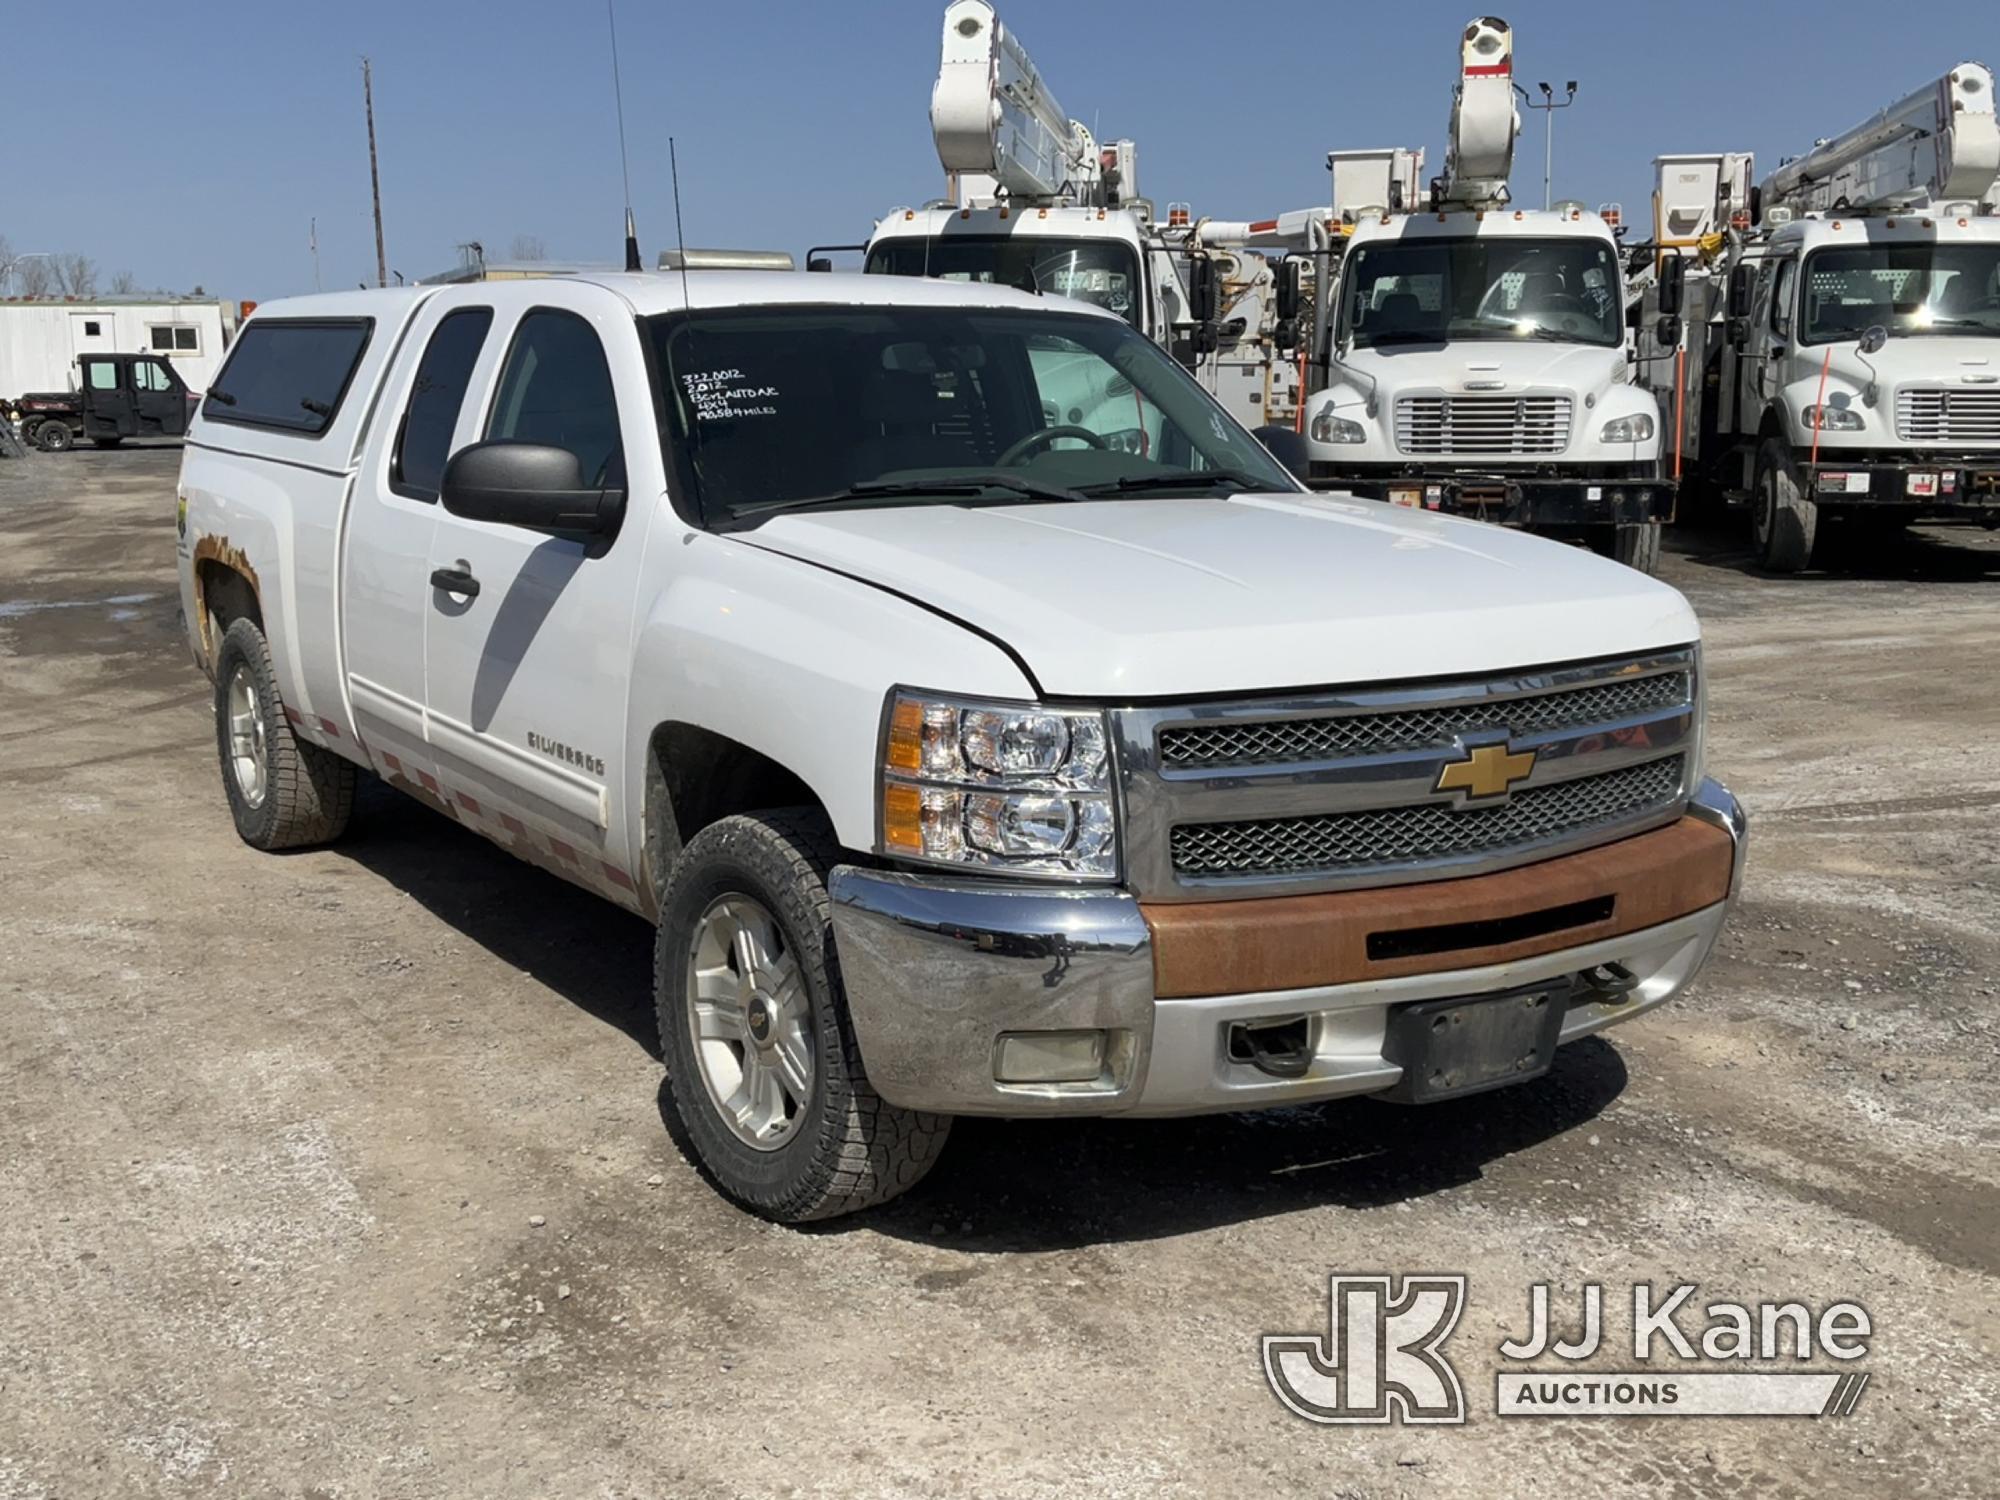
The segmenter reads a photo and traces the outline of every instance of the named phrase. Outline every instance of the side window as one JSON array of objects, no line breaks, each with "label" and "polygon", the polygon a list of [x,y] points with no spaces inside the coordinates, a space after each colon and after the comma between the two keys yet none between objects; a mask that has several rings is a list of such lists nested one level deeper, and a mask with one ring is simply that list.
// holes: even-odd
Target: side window
[{"label": "side window", "polygon": [[489,308],[455,310],[439,322],[419,363],[391,462],[391,488],[395,493],[416,500],[434,502],[471,374],[494,316]]},{"label": "side window", "polygon": [[152,325],[149,329],[149,344],[151,349],[158,351],[170,351],[174,346],[174,328],[170,325]]},{"label": "side window", "polygon": [[199,352],[199,329],[191,325],[177,325],[173,331],[175,350],[183,352]]},{"label": "side window", "polygon": [[564,447],[576,455],[583,482],[588,486],[623,483],[623,460],[612,380],[601,343],[588,322],[571,312],[538,308],[525,316],[514,334],[484,437]]},{"label": "side window", "polygon": [[341,403],[372,332],[372,319],[318,320],[253,320],[244,326],[225,365],[210,385],[202,410],[203,419],[272,428],[316,438],[328,428]]},{"label": "side window", "polygon": [[86,366],[86,379],[89,389],[103,391],[116,391],[119,387],[118,374],[116,365],[108,360],[89,361]]},{"label": "side window", "polygon": [[1797,261],[1788,259],[1779,264],[1775,279],[1775,287],[1771,307],[1771,329],[1782,335],[1789,335],[1792,321],[1791,305],[1795,288]]},{"label": "side window", "polygon": [[134,389],[145,392],[164,392],[173,388],[166,370],[157,360],[142,359],[132,363]]}]

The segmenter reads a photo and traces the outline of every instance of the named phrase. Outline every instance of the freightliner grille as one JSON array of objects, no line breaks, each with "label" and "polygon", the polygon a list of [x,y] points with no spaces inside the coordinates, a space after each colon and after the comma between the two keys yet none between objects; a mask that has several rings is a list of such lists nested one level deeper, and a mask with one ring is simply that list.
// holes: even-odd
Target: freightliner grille
[{"label": "freightliner grille", "polygon": [[1172,831],[1173,868],[1180,877],[1217,878],[1288,875],[1326,871],[1345,872],[1476,854],[1558,839],[1671,807],[1682,794],[1683,758],[1672,757],[1531,789],[1496,807],[1458,810],[1438,802],[1336,814],[1179,826]]},{"label": "freightliner grille", "polygon": [[1562,454],[1569,442],[1573,404],[1568,396],[1468,395],[1464,396],[1404,396],[1397,400],[1395,425],[1398,448],[1405,454],[1422,455],[1460,454],[1525,456]]},{"label": "freightliner grille", "polygon": [[2000,389],[1906,389],[1899,391],[1896,401],[1897,438],[1906,442],[1952,442],[2000,446]]}]

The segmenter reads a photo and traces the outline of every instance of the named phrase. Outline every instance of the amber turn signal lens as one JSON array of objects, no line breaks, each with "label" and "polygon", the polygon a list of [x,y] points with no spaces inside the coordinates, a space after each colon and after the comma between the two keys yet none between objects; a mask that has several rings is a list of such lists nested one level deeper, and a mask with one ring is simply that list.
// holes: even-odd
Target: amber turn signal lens
[{"label": "amber turn signal lens", "polygon": [[922,819],[922,798],[919,788],[892,783],[885,786],[883,794],[883,840],[885,849],[912,851],[921,854],[924,846]]},{"label": "amber turn signal lens", "polygon": [[886,753],[889,768],[910,772],[920,771],[922,763],[922,734],[924,717],[922,704],[912,699],[900,699],[894,704],[889,729]]}]

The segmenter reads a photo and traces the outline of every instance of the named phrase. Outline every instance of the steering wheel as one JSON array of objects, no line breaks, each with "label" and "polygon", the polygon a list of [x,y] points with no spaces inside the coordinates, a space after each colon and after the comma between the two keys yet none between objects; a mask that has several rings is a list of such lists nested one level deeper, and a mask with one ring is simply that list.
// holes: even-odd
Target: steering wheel
[{"label": "steering wheel", "polygon": [[1007,467],[1015,465],[1032,452],[1058,439],[1071,438],[1082,440],[1097,450],[1106,450],[1108,445],[1101,435],[1081,426],[1066,424],[1039,429],[1008,446],[995,460],[996,467]]}]

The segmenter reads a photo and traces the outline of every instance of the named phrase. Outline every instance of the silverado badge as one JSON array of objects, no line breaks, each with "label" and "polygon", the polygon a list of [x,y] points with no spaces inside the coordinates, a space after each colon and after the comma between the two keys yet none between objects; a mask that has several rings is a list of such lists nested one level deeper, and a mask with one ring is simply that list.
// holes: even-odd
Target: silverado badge
[{"label": "silverado badge", "polygon": [[1441,769],[1434,787],[1437,793],[1459,792],[1464,794],[1461,805],[1504,797],[1514,784],[1529,777],[1536,762],[1535,751],[1511,752],[1505,744],[1489,744],[1470,749],[1462,759],[1447,762]]}]

